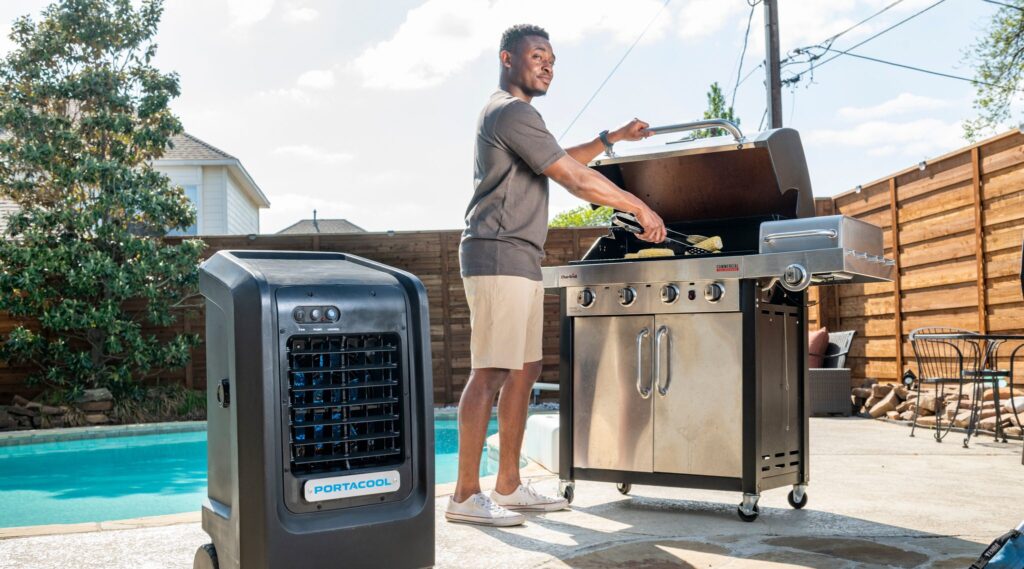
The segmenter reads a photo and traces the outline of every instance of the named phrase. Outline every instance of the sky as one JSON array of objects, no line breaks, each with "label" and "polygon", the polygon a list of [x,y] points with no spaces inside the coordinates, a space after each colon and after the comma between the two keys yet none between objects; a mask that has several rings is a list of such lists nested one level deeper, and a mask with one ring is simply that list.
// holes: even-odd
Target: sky
[{"label": "sky", "polygon": [[[747,0],[594,0],[389,0],[385,2],[319,0],[166,0],[155,65],[180,75],[182,95],[171,103],[188,132],[239,158],[272,203],[261,215],[261,232],[271,234],[303,218],[345,218],[369,231],[460,229],[473,187],[473,150],[478,113],[498,83],[497,47],[503,28],[527,21],[547,28],[557,57],[554,80],[547,96],[533,100],[552,132],[565,147],[584,142],[637,116],[657,126],[702,118],[709,84],[717,81],[731,100],[738,75],[755,70],[735,91],[735,108],[745,134],[757,132],[765,109],[764,71],[756,68],[764,57],[763,7],[755,6],[745,56],[740,58],[750,10]],[[833,195],[965,145],[960,122],[973,117],[971,84],[841,56],[783,91],[783,124],[801,132],[815,196]],[[961,76],[973,75],[965,50],[983,33],[997,7],[980,0],[948,0],[853,52]],[[778,0],[782,57],[795,48],[817,44],[891,4],[894,0]],[[833,47],[844,50],[936,1],[904,0],[881,15],[839,37]],[[40,12],[47,1],[5,0],[0,5],[0,22]],[[583,204],[554,183],[551,189],[550,215]],[[575,123],[566,129],[646,27],[641,39]]]}]

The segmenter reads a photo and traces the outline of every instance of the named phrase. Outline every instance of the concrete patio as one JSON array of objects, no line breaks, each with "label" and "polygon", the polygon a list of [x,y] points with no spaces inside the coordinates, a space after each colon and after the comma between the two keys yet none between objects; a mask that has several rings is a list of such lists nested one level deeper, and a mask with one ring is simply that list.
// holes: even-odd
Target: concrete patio
[{"label": "concrete patio", "polygon": [[[442,514],[450,485],[440,486],[437,502],[437,566],[447,568],[493,567],[510,568],[700,567],[705,568],[761,567],[766,568],[799,567],[829,568],[892,567],[962,568],[970,564],[990,541],[1018,524],[1024,516],[1020,442],[995,443],[985,434],[965,450],[957,432],[938,445],[926,430],[911,440],[908,428],[867,419],[811,419],[812,476],[807,509],[797,511],[788,506],[784,489],[767,492],[760,502],[761,516],[755,523],[742,523],[735,514],[739,494],[636,486],[631,497],[620,496],[612,484],[578,482],[572,511],[531,516],[523,528],[493,529],[445,523]],[[195,521],[164,526],[122,530],[124,524],[102,524],[101,531],[11,538],[0,541],[0,568],[189,568],[196,547],[209,540]],[[542,475],[535,482],[551,492],[558,483],[554,476]]]}]

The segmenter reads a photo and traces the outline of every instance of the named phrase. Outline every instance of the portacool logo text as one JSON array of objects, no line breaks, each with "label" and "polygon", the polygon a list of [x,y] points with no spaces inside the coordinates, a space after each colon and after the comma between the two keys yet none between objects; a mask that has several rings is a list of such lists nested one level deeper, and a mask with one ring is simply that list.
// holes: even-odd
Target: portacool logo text
[{"label": "portacool logo text", "polygon": [[373,479],[355,482],[347,482],[324,485],[315,485],[312,493],[317,494],[328,492],[344,492],[349,491],[392,486],[392,481],[386,478]]}]

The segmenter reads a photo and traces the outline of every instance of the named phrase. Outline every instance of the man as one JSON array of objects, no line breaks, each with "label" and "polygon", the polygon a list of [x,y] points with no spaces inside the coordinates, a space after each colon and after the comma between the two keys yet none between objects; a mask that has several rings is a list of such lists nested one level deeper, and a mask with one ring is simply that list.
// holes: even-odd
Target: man
[{"label": "man", "polygon": [[[529,102],[546,93],[552,80],[555,58],[546,32],[540,27],[519,24],[503,32],[500,49],[500,90],[493,94],[479,117],[475,156],[475,191],[466,213],[466,226],[460,246],[460,262],[471,318],[471,373],[459,404],[459,468],[457,485],[445,515],[451,521],[503,526],[523,524],[524,516],[514,510],[553,511],[569,507],[564,498],[545,496],[520,483],[519,462],[530,392],[541,372],[543,296],[541,265],[548,221],[548,177],[581,199],[635,214],[645,230],[639,237],[651,242],[663,242],[666,230],[660,217],[634,195],[625,192],[597,172],[584,166],[611,143],[648,137],[647,124],[637,119],[612,132],[605,131],[589,142],[563,151],[547,129],[540,115]],[[495,490],[488,497],[480,490],[479,467],[487,426],[497,394],[500,444],[499,471]]]}]

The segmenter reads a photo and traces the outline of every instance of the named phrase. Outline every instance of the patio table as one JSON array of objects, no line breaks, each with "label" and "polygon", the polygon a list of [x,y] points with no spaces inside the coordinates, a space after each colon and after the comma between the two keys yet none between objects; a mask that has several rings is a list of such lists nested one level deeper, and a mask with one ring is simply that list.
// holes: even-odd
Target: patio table
[{"label": "patio table", "polygon": [[[930,340],[955,340],[976,342],[984,345],[983,355],[976,369],[963,371],[965,378],[975,378],[983,384],[989,382],[993,384],[993,399],[996,411],[996,420],[995,435],[997,440],[1001,437],[1003,442],[1008,442],[1001,426],[1001,410],[998,380],[1005,378],[1010,389],[1011,408],[1015,418],[1018,412],[1014,395],[1014,364],[1017,353],[1024,345],[1024,335],[1012,334],[961,332],[963,333],[927,333],[917,334],[918,338]],[[1008,342],[1018,341],[1023,342],[1012,349],[1009,355],[1009,369],[999,369],[999,350]],[[968,425],[967,441],[969,441],[972,427],[977,430],[975,415],[980,413],[980,408],[972,410],[971,420]],[[1022,464],[1024,464],[1024,454],[1022,454]]]}]

